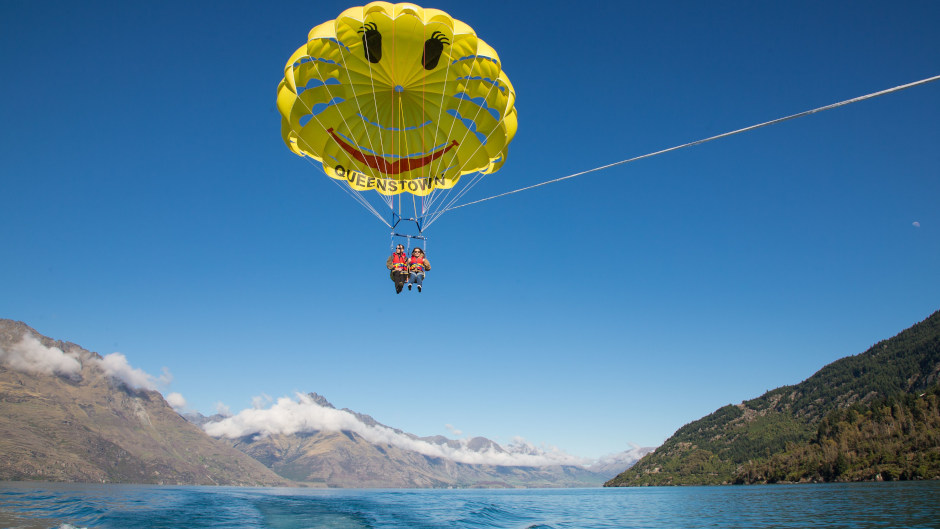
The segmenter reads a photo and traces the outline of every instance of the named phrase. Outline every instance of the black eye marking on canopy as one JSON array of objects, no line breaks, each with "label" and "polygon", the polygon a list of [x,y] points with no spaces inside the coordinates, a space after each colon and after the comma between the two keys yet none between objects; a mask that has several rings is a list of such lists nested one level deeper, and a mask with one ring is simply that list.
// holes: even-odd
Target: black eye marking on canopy
[{"label": "black eye marking on canopy", "polygon": [[422,60],[423,67],[427,70],[433,70],[438,64],[445,44],[450,44],[446,36],[438,31],[434,31],[431,36],[424,44],[424,48]]},{"label": "black eye marking on canopy", "polygon": [[373,22],[363,25],[358,31],[362,36],[365,58],[372,63],[377,63],[381,60],[382,48],[382,38],[381,34],[377,29],[377,25]]}]

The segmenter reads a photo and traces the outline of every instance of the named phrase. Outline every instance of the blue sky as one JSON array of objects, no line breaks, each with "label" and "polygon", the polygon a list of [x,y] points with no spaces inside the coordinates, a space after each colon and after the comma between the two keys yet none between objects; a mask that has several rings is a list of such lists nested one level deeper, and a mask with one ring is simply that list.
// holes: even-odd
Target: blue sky
[{"label": "blue sky", "polygon": [[[163,393],[179,392],[191,407],[209,415],[220,401],[237,413],[258,397],[310,392],[417,435],[485,436],[504,443],[517,436],[587,458],[662,442],[679,427],[721,407],[803,379],[837,358],[860,352],[940,309],[940,82],[448,212],[428,230],[431,265],[424,293],[395,294],[384,267],[390,232],[317,170],[284,147],[274,100],[285,62],[313,27],[354,4],[325,1],[268,6],[260,3],[6,2],[0,4],[0,124],[1,317],[24,321],[41,333],[104,354],[121,351],[132,365],[154,375],[166,367],[174,377]],[[426,3],[466,22],[497,51],[518,95],[519,129],[505,166],[472,189],[468,201],[940,74],[940,2],[761,2],[543,3],[538,8],[488,1]]]}]

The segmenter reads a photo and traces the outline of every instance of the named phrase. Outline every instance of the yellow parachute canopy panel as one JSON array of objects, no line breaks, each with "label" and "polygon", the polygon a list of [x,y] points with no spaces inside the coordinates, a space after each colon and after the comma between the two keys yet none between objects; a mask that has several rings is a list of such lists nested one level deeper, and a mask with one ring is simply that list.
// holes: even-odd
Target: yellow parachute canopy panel
[{"label": "yellow parachute canopy panel", "polygon": [[290,57],[278,89],[277,105],[282,118],[282,137],[292,152],[321,161],[325,173],[357,191],[375,191],[383,195],[411,194],[425,196],[439,189],[452,189],[463,175],[479,172],[485,174],[497,171],[506,160],[507,149],[517,129],[514,90],[495,51],[475,34],[471,27],[439,10],[422,8],[415,5],[374,2],[365,6],[350,8],[334,19],[311,29],[307,42]]}]

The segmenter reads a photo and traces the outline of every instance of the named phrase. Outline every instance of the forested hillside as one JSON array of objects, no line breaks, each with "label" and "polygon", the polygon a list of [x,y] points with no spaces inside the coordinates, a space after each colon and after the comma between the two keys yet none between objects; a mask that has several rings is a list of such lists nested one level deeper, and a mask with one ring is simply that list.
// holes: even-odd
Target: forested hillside
[{"label": "forested hillside", "polygon": [[[833,362],[800,384],[782,387],[738,405],[728,405],[705,417],[681,428],[659,448],[606,484],[610,486],[707,484],[793,480],[832,479],[835,474],[815,473],[809,470],[810,463],[796,463],[802,454],[808,458],[814,442],[834,453],[828,440],[826,432],[820,433],[821,424],[842,424],[842,417],[835,412],[851,408],[863,416],[870,409],[875,423],[884,407],[880,402],[898,402],[924,393],[937,382],[940,369],[940,310],[926,319],[892,338],[878,343],[865,352]],[[867,474],[860,467],[849,473],[838,473],[839,479],[878,479],[880,472]],[[927,476],[937,464],[928,458],[920,474],[902,474],[898,466],[898,478]],[[927,448],[936,447],[936,427],[924,426],[931,431],[924,433]],[[911,412],[913,418],[930,413],[930,402],[925,393],[924,410]],[[845,465],[852,455],[846,444]],[[790,470],[774,467],[787,461]],[[901,451],[906,444],[898,443],[894,448]],[[873,423],[870,435],[879,430]]]},{"label": "forested hillside", "polygon": [[835,410],[820,422],[816,437],[808,443],[789,445],[786,450],[765,460],[744,465],[735,478],[737,483],[765,483],[811,481],[838,481],[940,479],[940,385],[934,385],[931,389],[918,395],[908,393],[895,397],[880,399],[867,405],[857,404],[845,409]]}]

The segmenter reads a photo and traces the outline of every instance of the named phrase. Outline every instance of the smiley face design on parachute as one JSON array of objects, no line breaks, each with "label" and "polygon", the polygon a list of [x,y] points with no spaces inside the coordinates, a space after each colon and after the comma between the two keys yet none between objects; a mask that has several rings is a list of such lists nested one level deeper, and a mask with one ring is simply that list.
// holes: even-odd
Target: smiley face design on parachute
[{"label": "smiley face design on parachute", "polygon": [[515,93],[494,50],[476,36],[472,28],[441,11],[405,4],[374,3],[344,11],[338,18],[312,28],[307,43],[293,54],[285,68],[285,76],[278,88],[278,107],[282,117],[282,137],[294,153],[321,161],[326,175],[345,180],[354,190],[372,190],[389,195],[406,192],[424,196],[436,189],[453,187],[462,175],[479,171],[485,173],[495,172],[505,162],[508,145],[516,131]]}]

